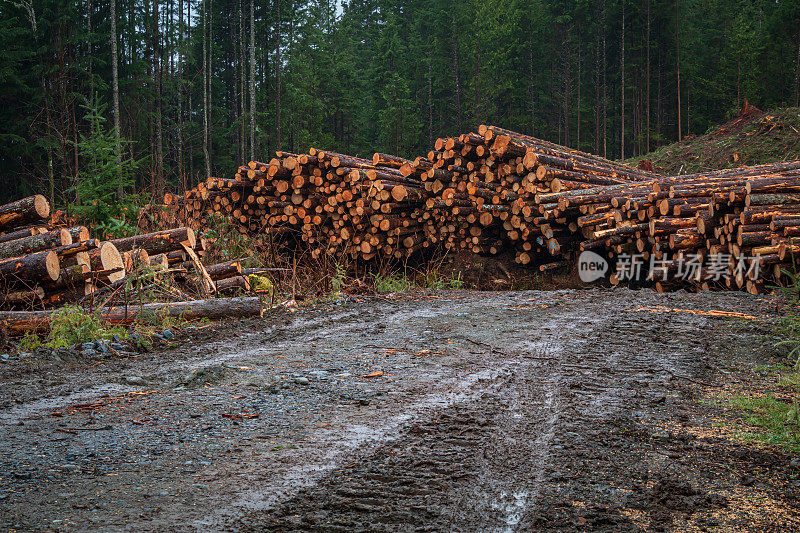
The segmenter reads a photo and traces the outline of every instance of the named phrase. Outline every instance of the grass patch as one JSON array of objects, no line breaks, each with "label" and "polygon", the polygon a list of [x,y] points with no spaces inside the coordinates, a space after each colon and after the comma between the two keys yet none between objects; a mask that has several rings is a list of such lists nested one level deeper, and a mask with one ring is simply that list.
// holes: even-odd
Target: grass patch
[{"label": "grass patch", "polygon": [[764,431],[755,433],[747,432],[740,435],[748,440],[759,441],[768,444],[779,446],[789,451],[796,453],[800,452],[800,425],[798,418],[800,411],[800,403],[795,399],[794,403],[788,404],[771,396],[758,397],[746,396],[735,396],[729,400],[729,405],[733,408],[746,412],[746,422],[752,425],[763,429]]},{"label": "grass patch", "polygon": [[374,290],[380,294],[384,294],[396,292],[404,292],[412,289],[416,286],[411,279],[405,275],[395,274],[377,274],[374,279]]},{"label": "grass patch", "polygon": [[404,292],[416,289],[422,289],[431,291],[446,290],[461,290],[464,286],[464,282],[460,271],[453,277],[444,276],[436,270],[429,270],[425,272],[418,272],[416,276],[410,276],[406,274],[393,273],[385,274],[377,274],[374,278],[373,283],[375,291],[380,294],[384,294],[398,292]]},{"label": "grass patch", "polygon": [[32,351],[42,347],[53,349],[69,348],[75,345],[100,339],[110,340],[114,335],[118,335],[122,338],[128,338],[128,331],[124,328],[119,326],[109,327],[104,327],[97,316],[86,312],[81,307],[68,305],[57,310],[52,314],[50,322],[50,331],[46,337],[42,338],[34,333],[28,333],[20,340],[20,349],[27,351]]}]

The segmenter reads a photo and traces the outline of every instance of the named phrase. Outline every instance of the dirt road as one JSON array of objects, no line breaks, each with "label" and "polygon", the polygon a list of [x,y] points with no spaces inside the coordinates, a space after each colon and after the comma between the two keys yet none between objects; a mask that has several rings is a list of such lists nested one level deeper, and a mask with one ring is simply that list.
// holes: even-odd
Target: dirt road
[{"label": "dirt road", "polygon": [[737,294],[659,294],[621,290],[496,293],[455,292],[332,302],[295,313],[186,333],[177,349],[132,358],[92,361],[51,358],[38,364],[16,362],[0,365],[0,528],[32,530],[233,531],[644,531],[655,530],[788,531],[800,529],[800,472],[784,454],[726,437],[720,423],[729,414],[705,400],[748,367],[769,356],[765,341],[749,322],[686,312],[660,312],[655,306],[697,311],[722,310],[762,316],[771,312],[773,301]]}]

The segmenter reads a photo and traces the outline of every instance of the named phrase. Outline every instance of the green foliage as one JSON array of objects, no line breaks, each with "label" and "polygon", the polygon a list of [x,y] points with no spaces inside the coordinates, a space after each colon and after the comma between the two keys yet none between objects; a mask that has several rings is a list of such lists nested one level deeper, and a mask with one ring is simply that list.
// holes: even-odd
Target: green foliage
[{"label": "green foliage", "polygon": [[374,277],[374,286],[377,293],[382,294],[410,291],[414,287],[414,282],[406,276],[392,273],[394,274],[379,274]]},{"label": "green foliage", "polygon": [[448,280],[449,287],[454,290],[459,290],[463,288],[464,282],[462,279],[462,273],[460,270],[455,277]]},{"label": "green foliage", "polygon": [[331,288],[334,293],[338,293],[342,291],[346,284],[347,274],[346,269],[342,263],[337,263],[335,269],[334,275],[331,280]]},{"label": "green foliage", "polygon": [[254,246],[250,236],[241,234],[235,225],[229,223],[228,219],[216,213],[208,215],[208,230],[205,236],[213,243],[213,252],[219,261],[240,260],[243,267],[265,267],[264,257],[253,253]]},{"label": "green foliage", "polygon": [[784,274],[790,278],[790,283],[783,287],[778,287],[779,291],[783,294],[787,307],[787,311],[778,324],[777,330],[784,338],[776,344],[776,347],[784,347],[790,349],[787,358],[793,362],[797,370],[800,371],[800,278],[797,273],[784,270]]},{"label": "green foliage", "polygon": [[800,402],[796,398],[791,405],[770,396],[763,397],[737,396],[730,399],[729,403],[732,407],[746,412],[748,423],[763,429],[764,433],[748,434],[744,436],[770,444],[778,445],[792,452],[800,452]]},{"label": "green foliage", "polygon": [[[255,38],[255,104],[251,110],[248,91],[250,2],[202,2],[185,11],[161,0],[119,4],[117,12],[121,130],[131,142],[123,142],[120,161],[106,125],[98,129],[99,118],[110,119],[109,111],[95,102],[112,102],[109,3],[39,0],[0,3],[0,161],[5,198],[52,190],[52,200],[72,202],[78,193],[82,215],[108,225],[109,232],[121,234],[132,217],[104,209],[115,201],[105,193],[121,180],[159,194],[204,179],[206,151],[214,175],[226,174],[253,154],[267,160],[274,149],[300,152],[312,146],[366,157],[379,150],[409,157],[426,154],[435,139],[492,123],[586,150],[620,154],[622,1],[506,0],[385,0],[254,2],[254,35],[280,37],[280,49],[273,38]],[[640,155],[677,138],[677,34],[681,39],[682,118],[684,134],[698,133],[726,120],[745,98],[762,109],[795,105],[800,6],[796,0],[710,0],[678,3],[673,0],[625,1],[626,141],[630,153]],[[203,49],[207,51],[210,77],[204,84]],[[255,145],[250,147],[250,116],[255,119]],[[88,99],[96,112],[86,115],[80,107]],[[105,172],[147,158],[148,163]],[[203,116],[211,127],[203,132]],[[163,68],[166,61],[181,68]]]},{"label": "green foliage", "polygon": [[92,102],[85,102],[82,107],[86,112],[84,119],[89,123],[89,131],[81,136],[76,146],[84,164],[82,173],[75,178],[75,184],[71,190],[77,194],[78,202],[70,207],[73,213],[103,232],[116,237],[133,234],[135,230],[135,220],[138,215],[141,199],[138,195],[132,194],[120,195],[119,191],[133,188],[134,173],[141,162],[122,157],[122,141],[118,144],[114,131],[106,125],[104,114],[106,107],[96,99]]},{"label": "green foliage", "polygon": [[91,341],[98,338],[101,332],[101,324],[99,319],[95,316],[86,312],[78,306],[66,306],[55,311],[51,318],[51,330],[45,345],[50,348],[66,348],[79,343]]},{"label": "green foliage", "polygon": [[27,351],[32,351],[41,347],[53,349],[70,348],[77,344],[93,341],[97,339],[111,339],[115,334],[125,339],[128,335],[124,327],[104,327],[97,316],[86,312],[82,307],[67,305],[53,312],[50,319],[50,333],[43,339],[33,333],[27,333],[20,342],[20,348]]}]

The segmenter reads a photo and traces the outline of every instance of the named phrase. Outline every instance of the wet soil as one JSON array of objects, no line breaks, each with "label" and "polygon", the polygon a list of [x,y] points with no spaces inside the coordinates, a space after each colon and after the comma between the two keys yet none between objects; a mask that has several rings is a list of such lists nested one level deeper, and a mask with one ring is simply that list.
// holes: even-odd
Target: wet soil
[{"label": "wet soil", "polygon": [[261,531],[788,531],[800,529],[800,461],[778,450],[742,441],[722,429],[733,414],[704,399],[738,380],[740,374],[774,356],[769,338],[752,321],[685,312],[723,310],[761,317],[774,313],[774,301],[740,294],[672,294],[599,289],[588,291],[477,293],[465,291],[342,300],[254,320],[246,320],[180,335],[177,349],[97,362],[63,357],[0,364],[0,530]]}]

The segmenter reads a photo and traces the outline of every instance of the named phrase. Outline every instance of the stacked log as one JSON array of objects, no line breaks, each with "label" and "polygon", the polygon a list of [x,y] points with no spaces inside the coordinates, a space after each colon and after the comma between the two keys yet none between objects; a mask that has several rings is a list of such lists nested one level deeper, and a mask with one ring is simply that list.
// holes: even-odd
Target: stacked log
[{"label": "stacked log", "polygon": [[[511,251],[518,263],[547,271],[566,266],[582,251],[592,250],[613,260],[636,258],[660,266],[657,273],[647,272],[657,291],[683,287],[695,289],[723,288],[761,292],[773,282],[783,282],[800,249],[800,162],[789,162],[682,176],[667,177],[494,126],[482,126],[475,132],[438,140],[428,155],[411,160],[377,152],[370,160],[314,149],[305,154],[278,153],[267,163],[254,161],[240,167],[231,179],[210,178],[182,196],[168,195],[159,211],[172,211],[162,216],[201,230],[216,216],[253,238],[254,247],[276,244],[314,256],[342,253],[366,262],[385,257],[404,259],[426,249],[465,250],[488,255]],[[758,256],[759,269],[741,267],[752,256]],[[697,264],[722,254],[725,264]],[[613,273],[609,281],[615,284],[626,280],[624,273]],[[682,277],[691,259],[693,271]]]},{"label": "stacked log", "polygon": [[[122,286],[128,274],[142,266],[151,264],[151,259],[163,256],[165,269],[170,266],[168,257],[176,258],[177,252],[183,260],[185,254],[193,254],[198,244],[192,229],[185,227],[108,241],[91,238],[90,230],[84,226],[56,226],[46,199],[39,194],[0,206],[0,306],[7,308],[36,308],[60,306],[69,303],[81,302],[100,289]],[[208,295],[216,291],[215,284],[208,277],[198,260],[190,266],[206,281],[200,285]]]},{"label": "stacked log", "polygon": [[417,177],[434,196],[427,200],[426,235],[432,242],[441,242],[446,249],[469,249],[476,253],[496,254],[513,247],[517,263],[527,264],[539,257],[544,264],[550,265],[569,257],[577,227],[574,220],[567,219],[576,213],[560,211],[555,204],[537,202],[537,195],[567,190],[581,190],[597,186],[622,184],[653,179],[656,175],[589,154],[492,126],[481,126],[477,133],[464,134],[457,137],[438,139],[427,158],[419,158],[400,169],[404,175]]},{"label": "stacked log", "polygon": [[419,180],[403,176],[398,169],[407,161],[394,156],[375,154],[372,161],[327,151],[311,149],[308,154],[292,154],[279,151],[269,163],[253,161],[238,168],[233,179],[209,178],[185,194],[182,201],[176,203],[174,195],[164,198],[182,214],[176,216],[197,229],[209,226],[213,216],[221,216],[229,223],[233,223],[239,232],[253,237],[253,247],[260,248],[269,245],[303,245],[314,258],[343,253],[362,260],[371,260],[380,256],[407,258],[431,244],[424,238],[423,227],[424,200],[428,197]]},{"label": "stacked log", "polygon": [[[635,257],[658,291],[678,288],[746,290],[754,294],[762,292],[771,284],[786,281],[784,272],[793,270],[794,252],[799,250],[794,239],[800,219],[800,162],[789,162],[653,180],[648,182],[540,195],[537,201],[557,204],[561,210],[577,209],[583,214],[576,220],[583,238],[579,249],[605,253],[611,260],[623,258],[629,269]],[[610,277],[613,285],[625,280],[631,272],[616,272]]]}]

